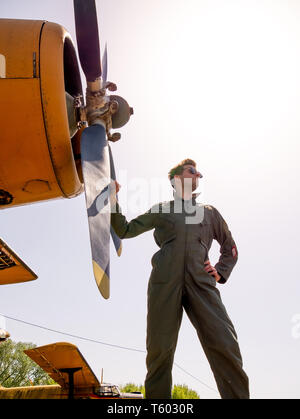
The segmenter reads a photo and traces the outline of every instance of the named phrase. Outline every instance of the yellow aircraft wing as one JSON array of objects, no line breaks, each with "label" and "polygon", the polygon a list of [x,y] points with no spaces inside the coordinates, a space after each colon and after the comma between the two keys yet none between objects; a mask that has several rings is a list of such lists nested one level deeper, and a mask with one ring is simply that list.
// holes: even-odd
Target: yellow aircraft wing
[{"label": "yellow aircraft wing", "polygon": [[76,346],[72,344],[63,342],[60,342],[24,351],[30,358],[34,361],[57,383],[64,389],[68,389],[70,386],[70,376],[66,370],[74,371],[72,379],[75,392],[85,389],[90,389],[101,386],[97,378]]},{"label": "yellow aircraft wing", "polygon": [[37,279],[37,275],[14,253],[4,241],[0,239],[0,285],[17,283],[29,281]]}]

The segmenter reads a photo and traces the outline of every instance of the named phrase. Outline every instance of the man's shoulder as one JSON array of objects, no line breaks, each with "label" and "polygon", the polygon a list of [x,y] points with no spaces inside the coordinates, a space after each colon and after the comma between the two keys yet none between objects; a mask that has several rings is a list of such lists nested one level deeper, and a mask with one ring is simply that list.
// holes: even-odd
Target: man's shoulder
[{"label": "man's shoulder", "polygon": [[214,219],[216,219],[219,213],[218,211],[213,205],[209,204],[202,204],[204,208],[205,219],[210,222],[213,222]]},{"label": "man's shoulder", "polygon": [[213,212],[215,209],[216,208],[209,204],[202,204],[207,211],[209,212]]},{"label": "man's shoulder", "polygon": [[223,217],[222,216],[218,209],[212,205],[205,204],[205,211],[207,219],[210,219],[212,223],[213,222],[217,222],[224,221]]},{"label": "man's shoulder", "polygon": [[154,213],[161,213],[165,211],[167,209],[171,207],[173,201],[163,201],[158,203],[157,203],[152,206],[149,211],[149,212]]}]

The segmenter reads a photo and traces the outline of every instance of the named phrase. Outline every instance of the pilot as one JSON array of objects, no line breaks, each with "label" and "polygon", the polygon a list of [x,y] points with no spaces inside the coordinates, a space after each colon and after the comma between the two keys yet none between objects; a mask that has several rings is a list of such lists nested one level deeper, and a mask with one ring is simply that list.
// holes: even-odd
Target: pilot
[{"label": "pilot", "polygon": [[[197,188],[199,179],[203,176],[196,170],[196,163],[190,159],[186,159],[169,171],[169,178],[174,189],[174,200],[155,205],[147,212],[128,222],[122,213],[119,205],[116,201],[116,193],[120,186],[117,182],[111,201],[114,205],[111,216],[111,223],[118,236],[122,239],[131,238],[154,228],[154,239],[160,248],[152,258],[152,270],[148,286],[147,342],[147,374],[145,382],[146,399],[166,399],[171,398],[173,360],[184,309],[197,332],[200,341],[214,375],[222,399],[249,399],[248,378],[243,368],[236,332],[223,304],[216,283],[224,284],[228,279],[238,257],[237,248],[226,223],[214,206],[198,204],[193,191]],[[220,258],[216,265],[212,266],[209,259],[209,250],[214,239],[220,244]]]}]

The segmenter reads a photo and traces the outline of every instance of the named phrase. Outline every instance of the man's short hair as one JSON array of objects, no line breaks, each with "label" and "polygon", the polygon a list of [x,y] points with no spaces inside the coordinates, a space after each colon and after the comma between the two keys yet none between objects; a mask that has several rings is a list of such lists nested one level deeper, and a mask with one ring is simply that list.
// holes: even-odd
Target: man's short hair
[{"label": "man's short hair", "polygon": [[169,171],[168,176],[169,180],[172,181],[175,175],[181,175],[184,169],[184,166],[189,165],[196,167],[196,163],[194,160],[190,159],[185,159],[178,164]]}]

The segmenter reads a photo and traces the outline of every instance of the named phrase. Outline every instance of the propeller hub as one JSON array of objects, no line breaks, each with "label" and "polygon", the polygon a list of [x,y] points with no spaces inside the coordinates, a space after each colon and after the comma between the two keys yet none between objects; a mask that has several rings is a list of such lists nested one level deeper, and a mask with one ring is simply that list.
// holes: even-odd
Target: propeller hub
[{"label": "propeller hub", "polygon": [[105,48],[102,64],[101,61],[99,36],[96,5],[96,0],[74,0],[75,25],[78,49],[81,66],[85,74],[87,82],[86,99],[86,107],[80,109],[80,118],[82,122],[87,121],[89,126],[99,122],[99,120],[105,124],[108,139],[115,142],[120,135],[111,135],[109,130],[124,126],[128,121],[133,113],[132,109],[124,99],[118,96],[107,96],[106,91],[116,91],[117,87],[114,83],[107,81],[108,66],[107,59],[107,45]]},{"label": "propeller hub", "polygon": [[104,119],[104,116],[107,112],[109,108],[109,101],[106,95],[106,89],[103,85],[101,77],[92,82],[87,82],[86,99],[86,106],[85,111],[87,120],[89,125],[92,125],[96,119]]}]

